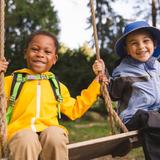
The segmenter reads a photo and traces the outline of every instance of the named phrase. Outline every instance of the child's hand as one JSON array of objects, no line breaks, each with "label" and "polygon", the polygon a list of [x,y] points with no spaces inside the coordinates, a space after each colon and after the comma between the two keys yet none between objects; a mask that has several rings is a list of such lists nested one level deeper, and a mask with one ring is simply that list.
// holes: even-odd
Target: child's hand
[{"label": "child's hand", "polygon": [[98,75],[99,73],[104,74],[105,74],[105,65],[102,59],[98,60],[95,60],[94,65],[93,63],[92,68],[95,74]]},{"label": "child's hand", "polygon": [[99,81],[102,82],[106,85],[110,84],[109,83],[109,80],[105,74],[100,74],[99,77]]},{"label": "child's hand", "polygon": [[7,68],[8,68],[8,64],[9,64],[5,59],[4,57],[4,59],[0,59],[0,74],[2,72],[6,72]]},{"label": "child's hand", "polygon": [[102,82],[106,85],[110,84],[109,83],[109,80],[105,74],[100,73],[100,74],[97,75],[95,79],[96,81],[101,82]]}]

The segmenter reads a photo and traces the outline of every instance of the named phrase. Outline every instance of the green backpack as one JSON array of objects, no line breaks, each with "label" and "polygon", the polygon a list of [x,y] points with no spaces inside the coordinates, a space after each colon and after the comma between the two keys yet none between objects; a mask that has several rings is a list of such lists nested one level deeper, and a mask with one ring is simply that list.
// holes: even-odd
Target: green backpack
[{"label": "green backpack", "polygon": [[6,115],[6,120],[7,124],[9,124],[12,114],[15,101],[17,99],[22,88],[24,83],[29,80],[38,80],[43,79],[49,80],[51,86],[55,97],[58,103],[58,114],[59,118],[61,118],[60,109],[60,104],[63,100],[62,96],[61,95],[60,86],[59,82],[55,76],[54,74],[48,75],[43,75],[39,74],[35,75],[30,75],[23,73],[19,73],[17,72],[13,74],[13,80],[12,82],[10,96],[9,103]]}]

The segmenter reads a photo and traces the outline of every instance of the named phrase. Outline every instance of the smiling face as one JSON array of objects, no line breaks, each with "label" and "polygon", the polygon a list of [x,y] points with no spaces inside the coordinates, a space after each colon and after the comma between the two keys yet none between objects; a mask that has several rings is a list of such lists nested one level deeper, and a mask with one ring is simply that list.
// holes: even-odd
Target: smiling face
[{"label": "smiling face", "polygon": [[137,60],[142,62],[146,62],[152,55],[154,51],[155,45],[152,37],[150,33],[149,35],[149,32],[142,30],[138,30],[134,32],[129,34],[126,39],[126,48],[128,55],[129,55],[133,58]]},{"label": "smiling face", "polygon": [[40,73],[49,71],[53,64],[54,65],[56,63],[58,56],[56,52],[56,47],[58,46],[55,46],[55,42],[53,38],[49,36],[41,34],[38,34],[34,36],[28,44],[25,54],[26,61],[27,61],[28,68],[29,68],[36,73]]}]

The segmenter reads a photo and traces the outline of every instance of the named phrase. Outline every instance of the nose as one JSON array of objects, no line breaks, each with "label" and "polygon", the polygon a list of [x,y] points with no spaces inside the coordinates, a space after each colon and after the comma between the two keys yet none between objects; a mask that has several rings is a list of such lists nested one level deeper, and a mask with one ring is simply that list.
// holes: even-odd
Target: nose
[{"label": "nose", "polygon": [[142,49],[146,46],[145,45],[143,42],[139,42],[139,48]]},{"label": "nose", "polygon": [[45,55],[43,51],[41,50],[36,54],[37,56],[38,57],[39,57],[43,58]]}]

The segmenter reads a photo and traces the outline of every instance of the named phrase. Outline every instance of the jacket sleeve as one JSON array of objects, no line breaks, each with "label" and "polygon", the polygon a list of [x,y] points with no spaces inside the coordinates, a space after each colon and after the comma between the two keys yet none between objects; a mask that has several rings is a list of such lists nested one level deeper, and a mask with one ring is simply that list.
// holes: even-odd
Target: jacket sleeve
[{"label": "jacket sleeve", "polygon": [[6,78],[5,76],[4,83],[4,88],[7,100],[9,99],[10,95],[11,86],[12,82],[12,76],[7,76]]},{"label": "jacket sleeve", "polygon": [[61,85],[61,90],[63,98],[63,101],[61,105],[61,112],[71,119],[73,120],[77,118],[80,118],[92,105],[96,102],[97,98],[100,94],[100,84],[96,81],[94,80],[89,86],[87,89],[82,90],[80,95],[75,98],[73,98],[71,97],[69,92],[67,88],[67,87],[62,84]]}]

